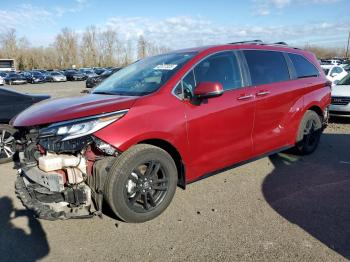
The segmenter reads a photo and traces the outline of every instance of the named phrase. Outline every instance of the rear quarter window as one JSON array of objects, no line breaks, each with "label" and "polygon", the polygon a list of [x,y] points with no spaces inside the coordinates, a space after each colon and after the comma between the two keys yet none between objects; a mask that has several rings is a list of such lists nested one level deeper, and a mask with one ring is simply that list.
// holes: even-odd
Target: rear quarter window
[{"label": "rear quarter window", "polygon": [[[315,77],[319,76],[319,72],[317,68],[310,62],[307,59],[300,55],[294,54],[288,54],[294,66],[296,72],[297,78]],[[327,74],[329,70],[328,71],[324,73]]]},{"label": "rear quarter window", "polygon": [[274,51],[248,50],[244,50],[244,54],[247,62],[251,77],[252,85],[257,85],[268,84],[277,82],[281,82],[290,80],[290,77],[288,68],[287,63],[282,52]]}]

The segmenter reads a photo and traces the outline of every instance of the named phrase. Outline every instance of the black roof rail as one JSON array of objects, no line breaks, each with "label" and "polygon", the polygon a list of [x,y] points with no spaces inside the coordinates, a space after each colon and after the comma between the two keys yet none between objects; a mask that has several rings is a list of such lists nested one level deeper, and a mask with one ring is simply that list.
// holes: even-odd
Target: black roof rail
[{"label": "black roof rail", "polygon": [[301,48],[289,46],[287,43],[282,41],[274,43],[268,43],[264,42],[261,40],[247,40],[249,41],[244,41],[229,43],[230,44],[250,44],[263,45],[280,46],[287,46],[294,49],[299,49]]},{"label": "black roof rail", "polygon": [[249,43],[256,44],[261,44],[264,42],[261,40],[246,40],[248,41],[243,41],[228,43],[231,44],[245,44]]},{"label": "black roof rail", "polygon": [[274,43],[272,44],[279,45],[289,45],[285,42],[284,43],[283,41]]}]

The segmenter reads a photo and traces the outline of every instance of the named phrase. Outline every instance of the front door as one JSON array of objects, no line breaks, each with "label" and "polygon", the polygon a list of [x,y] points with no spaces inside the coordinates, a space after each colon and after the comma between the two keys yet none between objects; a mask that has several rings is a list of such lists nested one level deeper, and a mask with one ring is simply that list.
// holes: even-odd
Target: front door
[{"label": "front door", "polygon": [[[198,176],[223,168],[251,157],[253,149],[252,146],[252,134],[255,108],[254,103],[253,88],[246,88],[244,82],[243,75],[238,57],[234,52],[228,51],[209,56],[201,62],[192,70],[187,75],[182,82],[184,90],[192,94],[197,84],[201,82],[219,82],[223,85],[224,93],[220,96],[200,101],[200,103],[194,103],[192,99],[185,100],[185,114],[187,121],[187,128],[189,148],[191,156],[191,167]],[[189,177],[190,182],[198,177]]]}]

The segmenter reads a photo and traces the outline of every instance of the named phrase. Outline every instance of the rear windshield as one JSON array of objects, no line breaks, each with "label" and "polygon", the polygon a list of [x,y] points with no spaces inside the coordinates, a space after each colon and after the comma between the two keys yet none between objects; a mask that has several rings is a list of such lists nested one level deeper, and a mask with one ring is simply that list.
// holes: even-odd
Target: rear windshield
[{"label": "rear windshield", "polygon": [[183,53],[170,53],[147,58],[139,61],[126,67],[115,73],[100,84],[92,93],[99,94],[97,93],[116,95],[137,96],[149,94],[156,91],[164,84],[187,62],[197,53],[195,52],[187,52]]}]

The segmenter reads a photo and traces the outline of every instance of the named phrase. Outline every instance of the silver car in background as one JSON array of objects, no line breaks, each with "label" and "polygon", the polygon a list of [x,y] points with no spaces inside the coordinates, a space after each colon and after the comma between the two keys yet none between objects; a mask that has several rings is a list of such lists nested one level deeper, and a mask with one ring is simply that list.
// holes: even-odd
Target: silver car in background
[{"label": "silver car in background", "polygon": [[59,72],[55,71],[51,72],[49,72],[46,77],[47,81],[54,82],[63,82],[67,81],[67,80],[66,76]]},{"label": "silver car in background", "polygon": [[350,74],[346,76],[338,82],[337,83],[332,89],[332,100],[330,108],[330,115],[333,116],[346,117],[350,117]]}]

